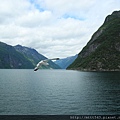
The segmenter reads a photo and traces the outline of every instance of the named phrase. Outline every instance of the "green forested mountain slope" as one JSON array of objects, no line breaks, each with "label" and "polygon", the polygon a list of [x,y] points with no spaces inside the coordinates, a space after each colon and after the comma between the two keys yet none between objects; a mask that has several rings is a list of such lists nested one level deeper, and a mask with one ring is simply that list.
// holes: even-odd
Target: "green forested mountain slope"
[{"label": "green forested mountain slope", "polygon": [[[42,60],[47,59],[46,57],[36,51],[35,49],[26,47],[25,46],[17,45],[13,47],[15,48],[15,49],[22,54],[28,59],[31,61],[34,66],[36,66],[37,63]],[[58,69],[62,69],[60,67],[53,62],[51,61],[49,61],[49,65],[47,66],[41,66],[41,69],[51,69],[49,68]]]},{"label": "green forested mountain slope", "polygon": [[16,51],[14,47],[11,46],[4,43],[0,42],[0,68],[4,68],[8,69],[9,68],[17,68],[15,69],[24,68],[22,69],[29,68],[34,68],[33,64],[25,57],[20,53]]},{"label": "green forested mountain slope", "polygon": [[79,54],[77,59],[67,68],[70,69],[75,69],[89,71],[120,71],[120,11],[114,11],[111,15],[107,16],[104,23],[93,35],[91,39],[88,43],[82,50]]},{"label": "green forested mountain slope", "polygon": [[[7,43],[0,42],[0,69],[12,69],[10,68],[15,69],[33,69],[40,60],[42,60],[47,59],[47,58],[40,54],[34,49],[26,47],[20,46],[22,45],[13,46],[15,47],[5,44]],[[42,68],[49,69],[51,68],[56,69],[60,69],[60,67],[51,61],[50,61],[48,66],[43,66],[40,68],[44,69]]]}]

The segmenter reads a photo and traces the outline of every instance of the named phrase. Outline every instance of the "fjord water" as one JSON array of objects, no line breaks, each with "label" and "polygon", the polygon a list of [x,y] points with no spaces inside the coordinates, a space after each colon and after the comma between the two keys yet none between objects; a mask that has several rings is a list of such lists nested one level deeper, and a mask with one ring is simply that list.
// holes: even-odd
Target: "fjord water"
[{"label": "fjord water", "polygon": [[18,70],[17,69],[11,70],[5,69],[1,69],[0,72],[0,115],[118,115],[120,112],[120,72],[84,72],[68,70],[38,70],[36,73],[32,70],[22,70],[24,69]]}]

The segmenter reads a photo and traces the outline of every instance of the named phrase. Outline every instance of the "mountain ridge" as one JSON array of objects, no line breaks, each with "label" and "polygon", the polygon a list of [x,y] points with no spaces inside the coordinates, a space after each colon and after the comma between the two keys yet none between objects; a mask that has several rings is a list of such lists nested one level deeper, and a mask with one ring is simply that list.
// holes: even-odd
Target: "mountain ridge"
[{"label": "mountain ridge", "polygon": [[120,11],[114,11],[112,14],[107,16],[104,23],[103,24],[93,35],[90,40],[87,44],[78,55],[78,56],[76,59],[67,69],[74,69],[86,71],[120,71]]},{"label": "mountain ridge", "polygon": [[[13,46],[7,44],[2,42],[0,42],[0,69],[33,69],[40,60],[48,59],[46,57],[38,53],[35,49],[26,47],[24,46],[19,45]],[[57,69],[62,69],[59,66],[54,63],[55,62],[50,61],[48,66],[43,66],[40,68],[45,69],[52,69],[50,68]]]},{"label": "mountain ridge", "polygon": [[[17,51],[21,53],[28,58],[29,58],[29,59],[32,63],[35,67],[37,63],[42,60],[47,59],[48,59],[48,58],[37,52],[35,49],[24,46],[18,45],[14,46],[14,47]],[[52,69],[50,68],[57,69],[62,69],[60,67],[53,62],[51,61],[47,62],[50,64],[47,66],[42,66],[39,68],[46,69]]]},{"label": "mountain ridge", "polygon": [[14,47],[2,42],[0,42],[0,68],[2,68],[11,69],[9,68],[13,69],[11,68],[17,69],[21,69],[21,68],[25,69],[27,67],[30,69],[34,68],[34,67],[31,62],[27,59],[20,53],[16,51]]},{"label": "mountain ridge", "polygon": [[75,54],[77,55],[67,57],[67,58],[60,59],[59,61],[55,61],[55,63],[61,67],[62,69],[66,69],[69,65],[73,63],[73,62],[77,57],[79,55]]}]

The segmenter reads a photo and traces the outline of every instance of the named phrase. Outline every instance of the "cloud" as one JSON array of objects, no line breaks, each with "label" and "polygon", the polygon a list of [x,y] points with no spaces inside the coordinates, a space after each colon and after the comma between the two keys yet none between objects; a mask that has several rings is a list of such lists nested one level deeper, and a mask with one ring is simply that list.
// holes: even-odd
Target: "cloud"
[{"label": "cloud", "polygon": [[53,12],[58,14],[59,12],[59,15],[67,13],[67,14],[71,14],[76,15],[76,14],[80,15],[80,13],[83,13],[89,9],[95,0],[90,0],[92,1],[87,0],[81,1],[83,0],[76,0],[78,1],[70,0],[63,0],[65,1],[61,0],[57,0],[56,2],[53,0],[37,0],[38,3],[45,8],[49,10],[52,10]]},{"label": "cloud", "polygon": [[106,16],[110,14],[115,10],[119,10],[119,6],[120,2],[119,0],[114,1],[114,0],[99,1],[97,0],[83,0],[85,1],[79,0],[56,0],[58,1],[52,0],[4,0],[0,0],[0,35],[0,41],[13,45],[22,44],[20,45],[31,47],[37,49],[38,52],[46,56],[51,58],[54,57],[67,57],[79,53],[82,49],[87,43],[90,39],[93,33],[102,25],[104,21]]},{"label": "cloud", "polygon": [[47,25],[47,21],[49,21],[52,17],[52,15],[50,11],[38,12],[40,11],[36,10],[35,11],[31,11],[28,13],[23,15],[23,16],[17,18],[19,19],[16,19],[16,24],[24,27],[39,27],[40,25],[40,27],[44,25],[44,26]]},{"label": "cloud", "polygon": [[8,0],[10,1],[6,0],[2,1],[4,0],[0,0],[0,24],[4,22],[7,23],[11,24],[10,23],[12,20],[13,22],[15,18],[21,15],[24,15],[22,14],[28,12],[28,8],[30,7],[30,3],[25,0]]}]

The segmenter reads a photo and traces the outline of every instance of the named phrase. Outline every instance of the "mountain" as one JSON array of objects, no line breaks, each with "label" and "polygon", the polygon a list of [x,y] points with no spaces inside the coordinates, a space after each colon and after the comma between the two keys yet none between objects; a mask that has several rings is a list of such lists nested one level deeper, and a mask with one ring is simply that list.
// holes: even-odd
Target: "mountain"
[{"label": "mountain", "polygon": [[[13,47],[17,50],[15,51],[17,51],[22,54],[31,61],[34,66],[36,66],[37,63],[42,60],[47,59],[46,57],[40,54],[34,49],[19,45],[17,45]],[[45,68],[50,69],[50,68],[57,69],[62,69],[60,67],[53,62],[51,61],[49,61],[49,65],[47,66],[41,66],[42,70],[43,68],[47,69]]]},{"label": "mountain", "polygon": [[20,45],[16,45],[15,47],[14,45],[15,50],[22,54],[31,61],[34,66],[41,60],[46,59],[47,59],[47,58],[40,54],[34,49],[26,47]]},{"label": "mountain", "polygon": [[34,68],[33,63],[32,65],[31,61],[28,60],[25,56],[20,53],[16,51],[14,47],[1,42],[0,43],[0,68],[6,68],[7,69],[14,68],[18,69],[16,68],[20,69],[18,68],[25,68],[23,69],[28,68],[31,69],[29,68]]},{"label": "mountain", "polygon": [[57,61],[55,61],[55,64],[59,65],[62,69],[66,69],[70,64],[72,64],[77,57],[79,55],[74,55],[76,56],[72,56],[65,58],[61,59]]},{"label": "mountain", "polygon": [[93,35],[89,42],[87,44],[78,55],[77,59],[67,68],[70,69],[75,69],[87,71],[120,71],[120,11],[114,11],[112,14],[107,16],[104,23],[103,24]]},{"label": "mountain", "polygon": [[[15,46],[12,46],[2,42],[0,42],[0,68],[3,69],[33,69],[40,60],[47,59],[47,58],[40,54],[34,49],[25,47],[19,45]],[[43,68],[51,69],[50,68],[56,69],[60,69],[60,67],[53,62],[51,60],[49,64],[50,64],[50,65],[46,67],[41,67]]]}]

